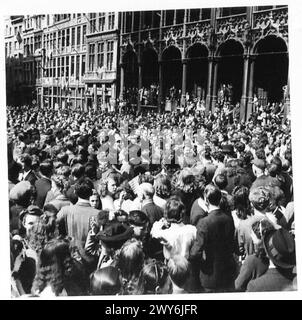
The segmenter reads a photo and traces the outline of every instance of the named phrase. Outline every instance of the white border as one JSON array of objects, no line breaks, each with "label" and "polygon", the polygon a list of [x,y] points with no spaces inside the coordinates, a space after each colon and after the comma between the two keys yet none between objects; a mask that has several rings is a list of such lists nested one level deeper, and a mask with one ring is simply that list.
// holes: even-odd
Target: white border
[{"label": "white border", "polygon": [[[271,299],[282,300],[301,299],[302,284],[301,280],[302,270],[302,242],[301,226],[302,214],[300,177],[302,177],[301,154],[300,148],[301,144],[301,122],[302,118],[301,92],[302,61],[301,57],[302,21],[302,2],[297,0],[277,0],[271,1],[263,0],[245,1],[231,0],[227,1],[215,0],[188,0],[184,1],[176,0],[160,0],[146,1],[136,0],[86,1],[77,2],[70,0],[53,0],[48,2],[39,0],[15,0],[11,1],[1,1],[0,8],[1,16],[0,57],[1,61],[0,92],[1,105],[0,112],[0,138],[1,146],[0,159],[1,167],[0,171],[2,208],[0,226],[0,299],[10,299],[9,249],[7,185],[6,131],[5,92],[5,70],[4,47],[4,16],[21,14],[58,13],[74,13],[108,11],[120,11],[187,8],[239,6],[274,5],[288,4],[289,8],[289,63],[292,121],[294,176],[294,184],[296,223],[297,260],[298,282],[298,292],[248,293],[201,294],[148,296],[127,296],[101,297],[102,300],[109,300],[113,303],[117,300],[133,299],[138,300],[151,300],[155,302],[162,299],[173,300],[177,299],[194,301],[195,300],[210,300],[215,299],[219,300],[230,299],[240,300],[259,299]],[[56,299],[71,299],[80,300],[87,299],[98,300],[98,297],[69,297]]]}]

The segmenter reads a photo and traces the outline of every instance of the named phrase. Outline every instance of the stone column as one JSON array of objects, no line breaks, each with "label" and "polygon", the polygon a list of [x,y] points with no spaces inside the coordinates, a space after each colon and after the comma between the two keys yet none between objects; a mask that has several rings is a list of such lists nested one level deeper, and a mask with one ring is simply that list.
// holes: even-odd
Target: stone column
[{"label": "stone column", "polygon": [[163,85],[162,68],[162,61],[160,61],[158,62],[159,70],[159,84],[158,101],[158,110],[160,110],[161,103],[163,99]]},{"label": "stone column", "polygon": [[207,115],[210,109],[211,103],[211,98],[212,86],[212,82],[213,64],[213,57],[211,56],[209,57],[208,58],[208,74],[207,89],[206,102],[205,100],[206,106],[205,104],[206,110],[205,109],[206,115]]},{"label": "stone column", "polygon": [[[93,105],[95,112],[97,109],[97,87],[95,82],[93,85]],[[87,113],[87,110],[86,111]]]},{"label": "stone column", "polygon": [[[137,111],[140,112],[141,108],[140,94],[140,90],[142,87],[142,65],[141,61],[139,61],[138,64],[138,89],[137,106]],[[140,60],[140,58],[138,59]]]},{"label": "stone column", "polygon": [[248,75],[249,59],[249,55],[247,54],[243,56],[244,62],[243,78],[242,89],[242,93],[240,107],[240,121],[242,120],[246,120],[246,116],[247,112],[246,111],[247,97],[247,93]]},{"label": "stone column", "polygon": [[187,73],[187,61],[188,60],[184,59],[182,61],[182,94],[181,101],[183,105],[185,105],[186,93],[186,89]]},{"label": "stone column", "polygon": [[248,99],[247,106],[246,119],[248,120],[251,114],[254,110],[253,109],[253,104],[254,96],[253,98],[254,86],[254,74],[255,60],[255,56],[250,55],[249,62],[249,72],[248,91]]},{"label": "stone column", "polygon": [[123,100],[124,86],[124,65],[122,64],[120,64],[120,91],[119,100],[121,101]]},{"label": "stone column", "polygon": [[213,69],[214,67],[213,76],[213,81],[212,98],[211,105],[212,111],[215,108],[217,100],[217,89],[218,73],[218,69],[219,57],[214,57],[213,60]]}]

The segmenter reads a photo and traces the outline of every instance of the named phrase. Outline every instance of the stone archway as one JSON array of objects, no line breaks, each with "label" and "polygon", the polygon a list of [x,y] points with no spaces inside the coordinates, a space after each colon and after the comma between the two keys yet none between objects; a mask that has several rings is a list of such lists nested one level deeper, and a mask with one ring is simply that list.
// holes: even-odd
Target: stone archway
[{"label": "stone archway", "polygon": [[187,83],[186,81],[187,86],[186,91],[193,97],[199,97],[205,100],[207,87],[208,73],[208,50],[206,46],[200,43],[196,43],[188,48],[186,56],[187,60]]},{"label": "stone archway", "polygon": [[253,91],[263,103],[272,102],[282,102],[284,97],[283,87],[288,84],[288,50],[286,42],[282,38],[275,35],[268,35],[256,43],[253,50],[255,57],[254,88]]}]

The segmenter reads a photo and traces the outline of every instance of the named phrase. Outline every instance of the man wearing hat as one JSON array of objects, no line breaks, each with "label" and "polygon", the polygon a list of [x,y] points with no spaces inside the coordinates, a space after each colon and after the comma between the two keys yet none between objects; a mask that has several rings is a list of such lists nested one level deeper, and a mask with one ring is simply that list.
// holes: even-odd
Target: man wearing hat
[{"label": "man wearing hat", "polygon": [[270,261],[270,266],[264,275],[249,282],[247,288],[247,292],[279,291],[289,291],[298,290],[295,282],[296,277],[295,268],[296,264],[295,243],[293,236],[285,229],[281,228],[281,229],[271,231],[264,236],[263,242],[265,250]]},{"label": "man wearing hat", "polygon": [[9,196],[10,203],[11,205],[9,210],[10,216],[10,230],[19,230],[20,226],[20,222],[19,217],[20,213],[24,210],[29,206],[34,195],[34,188],[30,183],[29,181],[21,181],[16,184],[11,190]]}]

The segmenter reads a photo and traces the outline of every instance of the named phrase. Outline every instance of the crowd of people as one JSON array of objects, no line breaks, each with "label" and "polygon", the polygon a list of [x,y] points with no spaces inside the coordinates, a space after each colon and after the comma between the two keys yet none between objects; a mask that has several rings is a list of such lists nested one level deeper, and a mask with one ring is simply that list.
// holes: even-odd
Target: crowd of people
[{"label": "crowd of people", "polygon": [[[189,108],[167,112],[142,111],[138,114],[131,110],[112,113],[90,110],[86,113],[35,106],[7,107],[9,217],[10,221],[11,291],[13,297],[47,297],[85,295],[130,295],[220,292],[281,291],[296,290],[295,226],[293,199],[292,158],[290,122],[275,105],[257,106],[246,123],[235,116],[230,117],[228,108],[221,106],[206,114],[204,108],[198,108],[194,104]],[[188,145],[186,138],[175,144],[175,132],[185,137],[187,131],[193,132]],[[155,152],[157,157],[145,157],[146,150],[142,146],[142,141],[148,141],[150,154]],[[168,136],[171,146],[169,161],[164,156],[166,150],[165,141]],[[202,146],[197,140],[197,132],[202,132],[204,138]],[[121,124],[127,122],[129,134],[121,131]],[[111,151],[106,152],[104,146],[110,142]],[[136,157],[131,157],[129,150],[135,150]]]}]

